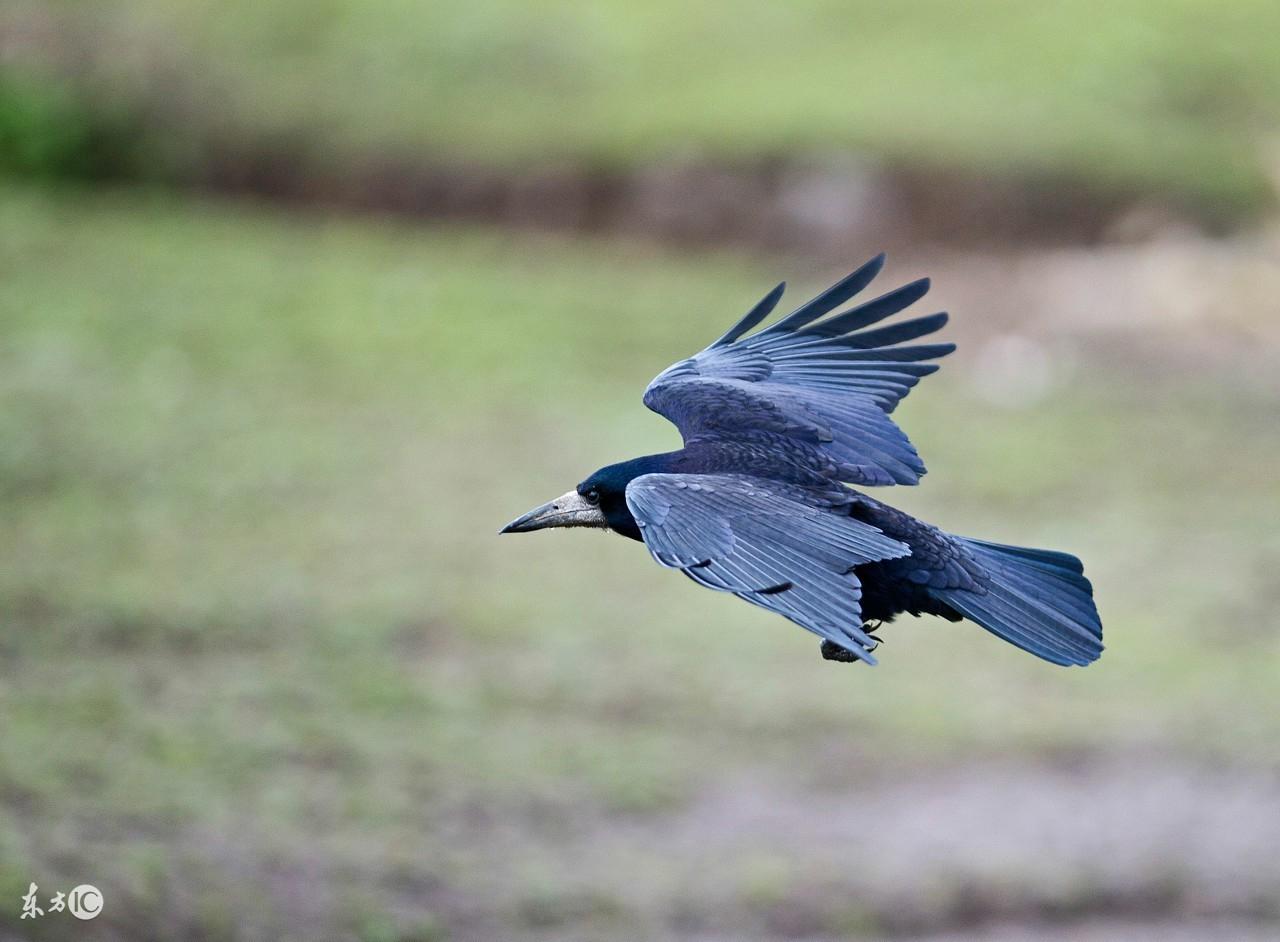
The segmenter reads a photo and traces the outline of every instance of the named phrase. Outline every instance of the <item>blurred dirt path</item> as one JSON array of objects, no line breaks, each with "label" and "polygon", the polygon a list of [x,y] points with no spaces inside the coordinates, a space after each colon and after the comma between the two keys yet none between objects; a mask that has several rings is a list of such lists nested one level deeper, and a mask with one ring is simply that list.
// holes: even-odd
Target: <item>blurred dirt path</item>
[{"label": "blurred dirt path", "polygon": [[1115,755],[1065,764],[1002,760],[964,766],[868,773],[864,780],[827,790],[781,779],[777,771],[723,781],[683,808],[657,815],[581,817],[571,833],[549,833],[533,820],[520,843],[542,832],[534,846],[506,847],[504,864],[559,861],[568,915],[584,901],[603,901],[649,926],[638,938],[716,939],[922,938],[931,942],[1128,939],[1276,939],[1280,928],[1280,770],[1213,767],[1172,759]]},{"label": "blurred dirt path", "polygon": [[1015,328],[1075,335],[1138,336],[1145,344],[1166,335],[1184,343],[1190,335],[1203,343],[1196,352],[1216,354],[1265,342],[1275,349],[1280,340],[1280,233],[1280,227],[1230,239],[1212,239],[1171,227],[1142,242],[1105,244],[1076,248],[966,252],[937,247],[906,251],[898,260],[927,271],[934,278],[936,290],[961,314],[948,330]]}]

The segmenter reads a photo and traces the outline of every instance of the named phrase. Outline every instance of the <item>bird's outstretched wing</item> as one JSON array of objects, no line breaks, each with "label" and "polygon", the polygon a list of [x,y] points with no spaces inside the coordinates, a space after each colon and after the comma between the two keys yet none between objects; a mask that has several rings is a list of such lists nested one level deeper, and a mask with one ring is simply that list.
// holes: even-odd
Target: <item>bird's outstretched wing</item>
[{"label": "bird's outstretched wing", "polygon": [[779,482],[742,475],[647,474],[632,480],[626,489],[626,502],[652,555],[661,565],[678,569],[703,586],[732,593],[749,602],[782,615],[872,664],[874,642],[862,629],[860,610],[861,586],[852,568],[866,562],[910,555],[909,546],[850,516],[833,502],[825,504],[808,492]]},{"label": "bird's outstretched wing", "polygon": [[881,269],[885,258],[882,254],[772,326],[741,340],[772,311],[783,293],[784,284],[775,288],[729,331],[703,351],[666,369],[650,384],[644,395],[645,405],[675,423],[686,443],[728,440],[787,446],[787,452],[831,479],[858,485],[915,484],[926,470],[915,449],[889,415],[919,378],[935,371],[938,365],[929,362],[954,350],[952,343],[907,344],[938,330],[948,321],[945,311],[873,329],[865,329],[908,307],[928,291],[928,279],[921,279],[831,317],[821,320],[867,286]]}]

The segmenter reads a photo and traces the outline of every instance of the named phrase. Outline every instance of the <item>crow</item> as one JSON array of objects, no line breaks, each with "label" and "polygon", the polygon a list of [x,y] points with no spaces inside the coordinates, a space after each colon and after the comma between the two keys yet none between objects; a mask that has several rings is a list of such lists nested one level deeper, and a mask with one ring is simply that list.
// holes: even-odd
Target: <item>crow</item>
[{"label": "crow", "polygon": [[1056,665],[1086,665],[1101,656],[1102,627],[1080,559],[1068,553],[1006,545],[947,533],[857,490],[853,486],[914,485],[926,471],[919,455],[889,414],[920,378],[939,369],[935,361],[956,349],[952,343],[913,343],[945,325],[946,312],[875,326],[925,296],[930,284],[925,278],[833,314],[872,282],[886,260],[881,254],[765,330],[749,333],[771,313],[785,290],[780,283],[714,344],[658,374],[644,393],[644,405],[676,424],[685,445],[679,451],[645,456],[600,468],[572,490],[509,523],[502,534],[554,527],[602,527],[645,544],[654,559],[696,581],[786,617],[821,638],[821,655],[828,660],[876,664],[877,628],[903,613],[973,621],[1001,639]]}]

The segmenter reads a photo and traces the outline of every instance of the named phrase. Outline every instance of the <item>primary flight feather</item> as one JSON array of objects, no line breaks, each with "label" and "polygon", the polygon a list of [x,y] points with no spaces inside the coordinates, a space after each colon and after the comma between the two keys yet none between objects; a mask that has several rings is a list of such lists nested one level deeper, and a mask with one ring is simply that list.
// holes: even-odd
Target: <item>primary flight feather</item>
[{"label": "primary flight feather", "polygon": [[568,493],[514,520],[502,533],[558,527],[606,527],[645,544],[659,564],[680,570],[695,581],[783,615],[822,638],[821,653],[830,660],[874,662],[875,628],[903,613],[972,620],[995,635],[1045,660],[1064,665],[1087,665],[1102,653],[1102,628],[1080,560],[1066,553],[1003,545],[949,534],[853,489],[850,485],[916,484],[926,469],[913,445],[889,415],[920,378],[939,369],[933,361],[954,351],[951,343],[914,343],[947,323],[945,312],[882,324],[927,294],[930,282],[922,279],[838,312],[873,281],[885,262],[882,254],[777,322],[752,334],[778,304],[785,286],[778,285],[715,343],[659,373],[644,393],[644,405],[674,422],[685,447],[601,468]]}]

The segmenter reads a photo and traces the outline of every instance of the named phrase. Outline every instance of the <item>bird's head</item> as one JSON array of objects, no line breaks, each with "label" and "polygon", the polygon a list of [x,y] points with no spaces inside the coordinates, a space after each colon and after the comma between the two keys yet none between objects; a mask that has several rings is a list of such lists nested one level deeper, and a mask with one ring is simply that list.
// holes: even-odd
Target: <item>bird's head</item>
[{"label": "bird's head", "polygon": [[608,466],[600,469],[581,482],[575,489],[524,514],[502,529],[500,533],[517,533],[555,527],[581,527],[608,528],[639,540],[639,530],[626,503],[625,494],[627,485],[632,479],[653,469],[651,459],[645,458]]}]

